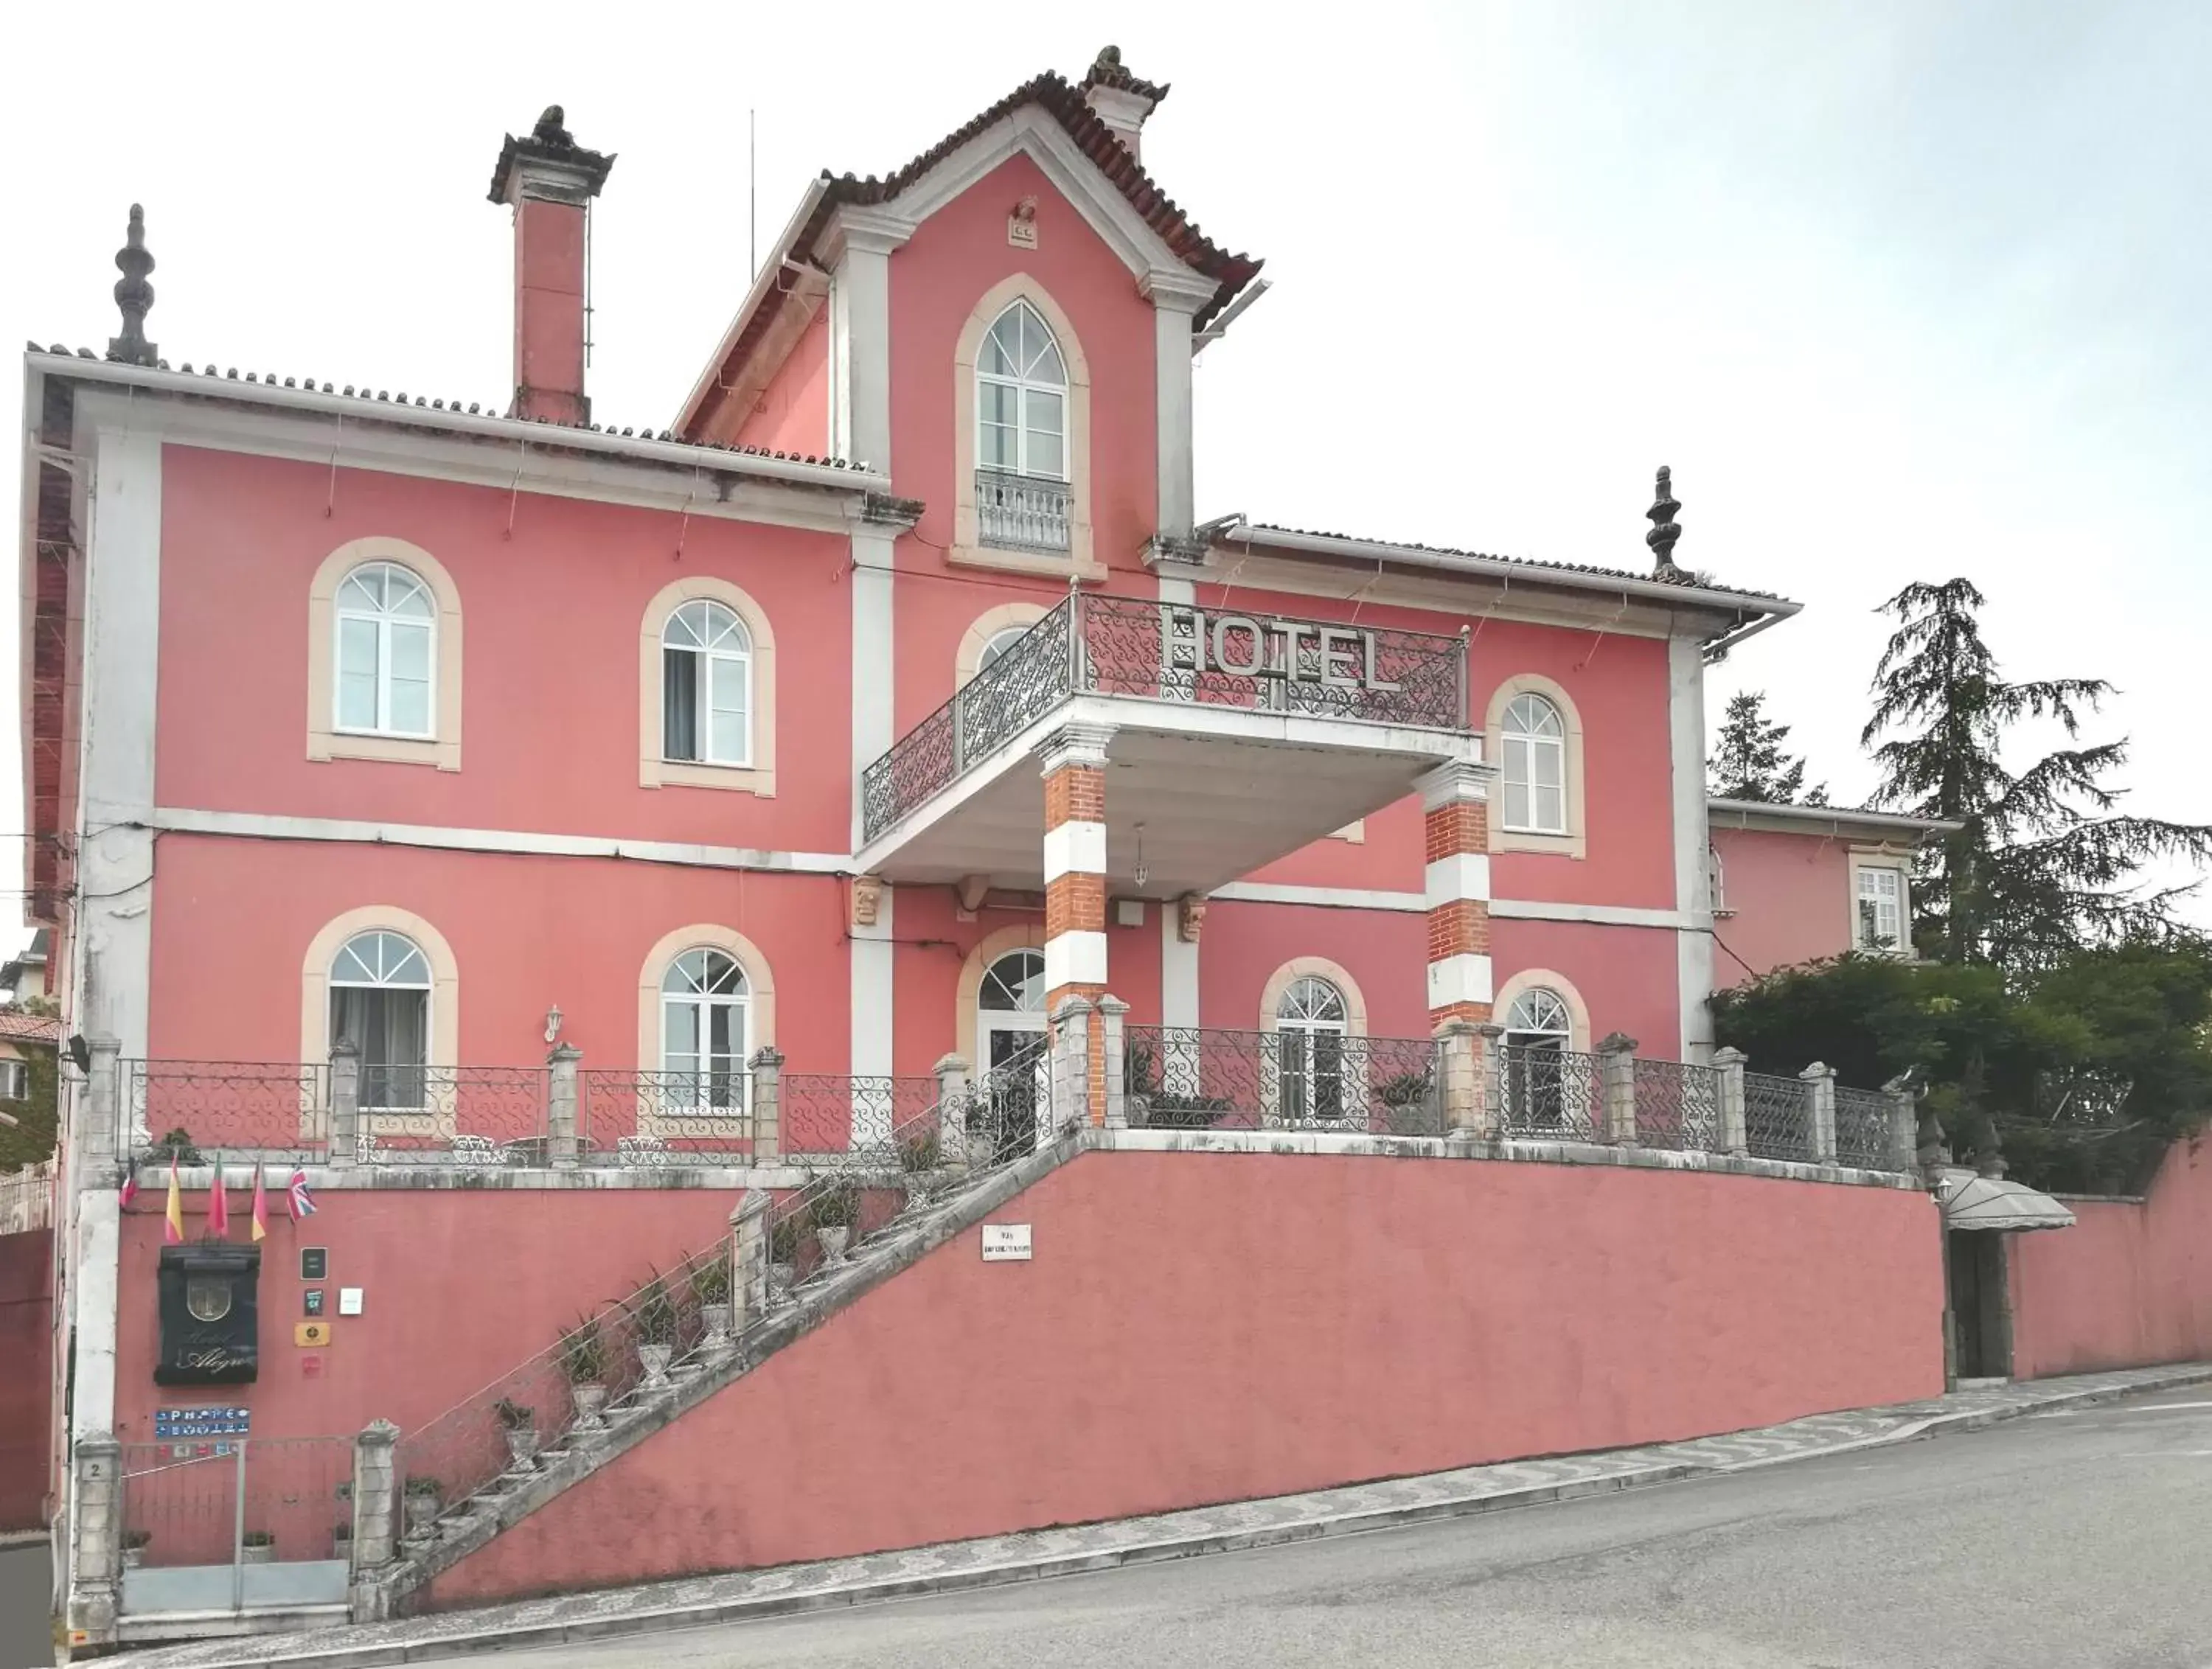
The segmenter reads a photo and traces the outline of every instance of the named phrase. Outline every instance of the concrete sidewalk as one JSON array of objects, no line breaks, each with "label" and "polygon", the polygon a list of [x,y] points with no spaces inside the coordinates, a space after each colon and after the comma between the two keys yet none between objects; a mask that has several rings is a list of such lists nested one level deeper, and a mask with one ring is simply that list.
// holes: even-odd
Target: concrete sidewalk
[{"label": "concrete sidewalk", "polygon": [[2015,1417],[2212,1380],[2212,1363],[2194,1363],[2049,1380],[1956,1393],[1931,1401],[1813,1417],[1782,1425],[1677,1443],[1478,1467],[1154,1516],[965,1541],[841,1560],[670,1581],[320,1631],[201,1642],[129,1654],[131,1669],[356,1669],[447,1657],[464,1652],[574,1642],[785,1614],[1354,1532],[1828,1455],[1984,1426]]}]

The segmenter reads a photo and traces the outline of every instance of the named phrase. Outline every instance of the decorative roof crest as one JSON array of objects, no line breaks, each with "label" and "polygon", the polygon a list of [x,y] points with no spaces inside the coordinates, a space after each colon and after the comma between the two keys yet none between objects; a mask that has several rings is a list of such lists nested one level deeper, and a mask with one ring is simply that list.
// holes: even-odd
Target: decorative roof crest
[{"label": "decorative roof crest", "polygon": [[144,337],[144,320],[155,300],[155,289],[147,280],[156,262],[144,245],[143,207],[134,203],[130,209],[126,242],[113,258],[123,276],[114,287],[113,296],[123,317],[122,335],[110,340],[106,355],[107,360],[150,367],[159,362],[155,345]]}]

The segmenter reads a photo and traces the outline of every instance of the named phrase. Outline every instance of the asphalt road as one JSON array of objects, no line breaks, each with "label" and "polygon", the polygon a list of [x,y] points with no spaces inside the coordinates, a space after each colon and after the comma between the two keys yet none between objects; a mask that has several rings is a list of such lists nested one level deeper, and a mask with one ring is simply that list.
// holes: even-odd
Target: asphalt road
[{"label": "asphalt road", "polygon": [[2204,1669],[2212,1663],[2212,1400],[2182,1391],[2010,1423],[1986,1431],[1617,1495],[1337,1539],[778,1620],[501,1654],[518,1669],[803,1666],[810,1669],[1297,1669],[1297,1666],[1636,1666],[1638,1669],[1768,1669],[1777,1666],[1897,1669],[2040,1666]]}]

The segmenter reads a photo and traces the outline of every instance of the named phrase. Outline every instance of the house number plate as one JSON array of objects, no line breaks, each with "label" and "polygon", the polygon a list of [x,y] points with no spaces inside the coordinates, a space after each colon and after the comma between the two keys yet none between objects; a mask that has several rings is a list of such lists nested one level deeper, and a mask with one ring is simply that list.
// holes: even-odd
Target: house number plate
[{"label": "house number plate", "polygon": [[982,1230],[982,1257],[984,1261],[1027,1261],[1032,1259],[1031,1224],[985,1224]]}]

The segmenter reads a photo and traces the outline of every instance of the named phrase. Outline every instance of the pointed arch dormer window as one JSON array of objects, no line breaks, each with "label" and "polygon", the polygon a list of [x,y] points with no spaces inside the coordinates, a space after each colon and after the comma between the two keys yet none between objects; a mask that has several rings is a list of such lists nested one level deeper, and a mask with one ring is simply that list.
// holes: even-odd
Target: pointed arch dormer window
[{"label": "pointed arch dormer window", "polygon": [[981,540],[987,545],[1064,552],[1070,545],[1069,373],[1060,345],[1042,318],[1027,300],[1017,298],[1000,313],[981,343],[975,366],[976,493]]}]

